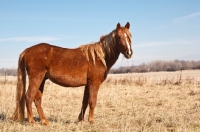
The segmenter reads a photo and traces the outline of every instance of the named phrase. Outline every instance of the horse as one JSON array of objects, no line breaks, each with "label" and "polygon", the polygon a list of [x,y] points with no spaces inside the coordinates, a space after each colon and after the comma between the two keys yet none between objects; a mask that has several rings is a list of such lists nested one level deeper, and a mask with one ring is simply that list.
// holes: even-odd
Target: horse
[{"label": "horse", "polygon": [[[38,112],[42,125],[47,125],[50,123],[45,116],[41,105],[42,101],[42,98],[45,82],[48,79],[57,84],[61,86],[68,87],[72,87],[85,86],[83,98],[82,103],[82,107],[78,119],[80,121],[84,121],[85,112],[89,104],[89,112],[88,121],[93,124],[94,120],[94,110],[96,106],[98,90],[102,82],[105,80],[110,69],[115,63],[121,52],[125,58],[130,59],[133,53],[132,48],[132,36],[130,30],[130,24],[128,21],[125,26],[121,26],[119,22],[115,29],[107,35],[103,35],[98,42],[94,42],[89,44],[86,44],[74,49],[64,48],[48,44],[49,43],[42,43],[34,45],[31,47],[27,48],[20,54],[18,62],[18,72],[16,94],[16,108],[11,118],[15,121],[19,121],[23,122],[25,118],[25,104],[27,109],[28,123],[35,124],[32,111],[32,103],[34,102]],[[26,75],[28,75],[29,85],[26,92]]]}]

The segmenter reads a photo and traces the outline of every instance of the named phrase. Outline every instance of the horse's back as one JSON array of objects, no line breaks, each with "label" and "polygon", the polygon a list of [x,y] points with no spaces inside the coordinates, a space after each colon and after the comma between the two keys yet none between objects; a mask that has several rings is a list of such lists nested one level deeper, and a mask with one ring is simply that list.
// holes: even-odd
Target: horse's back
[{"label": "horse's back", "polygon": [[28,75],[33,73],[37,71],[38,75],[40,72],[45,73],[45,77],[50,79],[52,81],[63,86],[78,86],[85,85],[87,80],[88,63],[82,52],[80,48],[75,49],[71,49],[59,47],[44,43],[40,43],[42,44],[38,44],[26,49],[25,52],[24,60]]},{"label": "horse's back", "polygon": [[63,66],[67,66],[71,65],[75,66],[77,63],[75,62],[79,61],[77,65],[81,65],[81,61],[79,60],[82,60],[82,62],[87,59],[83,56],[80,49],[72,49],[64,48],[52,45],[45,43],[41,43],[36,45],[35,45],[26,49],[24,52],[26,52],[24,57],[26,65],[27,66],[35,65],[39,65],[36,67],[40,67],[44,66],[47,68],[57,66],[55,67]]}]

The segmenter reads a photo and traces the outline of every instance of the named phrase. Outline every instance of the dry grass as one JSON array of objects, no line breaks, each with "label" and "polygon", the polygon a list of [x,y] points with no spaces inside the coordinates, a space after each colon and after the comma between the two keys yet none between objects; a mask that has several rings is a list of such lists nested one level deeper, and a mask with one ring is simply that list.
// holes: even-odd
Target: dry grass
[{"label": "dry grass", "polygon": [[[102,85],[99,92],[97,106],[95,110],[95,123],[92,125],[87,121],[80,123],[77,118],[80,111],[83,93],[83,87],[77,88],[64,88],[50,82],[46,82],[43,100],[43,106],[46,117],[50,120],[51,124],[48,126],[41,126],[35,107],[33,107],[34,116],[38,124],[32,126],[26,122],[23,124],[10,121],[9,118],[14,110],[15,105],[14,100],[15,96],[16,78],[8,77],[5,83],[4,77],[0,77],[0,131],[32,131],[30,132],[39,131],[50,131],[54,132],[61,131],[117,131],[148,132],[181,132],[200,131],[200,70],[196,70],[194,71],[190,71],[176,72],[164,72],[136,74],[137,73],[118,75],[109,75],[107,80]],[[88,111],[86,111],[86,120],[88,116]]]}]

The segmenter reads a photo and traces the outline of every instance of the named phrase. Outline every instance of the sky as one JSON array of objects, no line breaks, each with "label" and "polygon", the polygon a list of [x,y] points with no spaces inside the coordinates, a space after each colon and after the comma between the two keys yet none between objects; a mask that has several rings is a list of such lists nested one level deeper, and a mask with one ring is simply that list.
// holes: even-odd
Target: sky
[{"label": "sky", "polygon": [[133,57],[130,59],[126,59],[121,55],[116,63],[113,67],[117,68],[123,66],[139,65],[143,63],[148,63],[155,60],[165,60],[169,61],[177,59],[180,60],[200,60],[200,0],[123,0],[87,0],[83,1],[73,0],[61,0],[57,1],[51,0],[34,0],[30,1],[24,0],[17,1],[7,0],[0,0],[0,68],[17,68],[17,63],[19,55],[23,50],[33,45],[43,42],[67,48],[75,48],[80,46],[80,45],[98,41],[101,36],[109,33],[115,29],[118,22],[123,26],[128,22],[130,22],[130,30],[132,34],[132,41]]}]

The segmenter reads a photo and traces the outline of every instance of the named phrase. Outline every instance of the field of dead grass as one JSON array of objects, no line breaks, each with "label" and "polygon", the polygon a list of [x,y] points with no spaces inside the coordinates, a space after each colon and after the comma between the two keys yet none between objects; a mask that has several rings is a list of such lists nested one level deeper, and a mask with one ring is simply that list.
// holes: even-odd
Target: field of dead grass
[{"label": "field of dead grass", "polygon": [[[64,88],[50,82],[50,81],[46,83],[43,97],[43,106],[46,117],[49,119],[51,124],[48,126],[41,126],[39,118],[36,109],[33,104],[33,111],[36,122],[36,125],[31,125],[27,123],[27,119],[22,125],[22,123],[10,121],[9,118],[12,114],[15,108],[15,99],[16,77],[5,77],[0,77],[0,131],[6,132],[11,131],[28,131],[32,132],[41,131],[53,132],[72,131],[108,131],[155,132],[196,132],[200,131],[200,70],[194,70],[194,71],[142,73],[122,74],[110,74],[105,82],[101,86],[98,96],[97,106],[95,110],[95,123],[91,125],[87,120],[81,123],[77,119],[79,112],[80,112],[84,87],[74,88]],[[88,117],[88,111],[87,109],[85,119]]]}]

